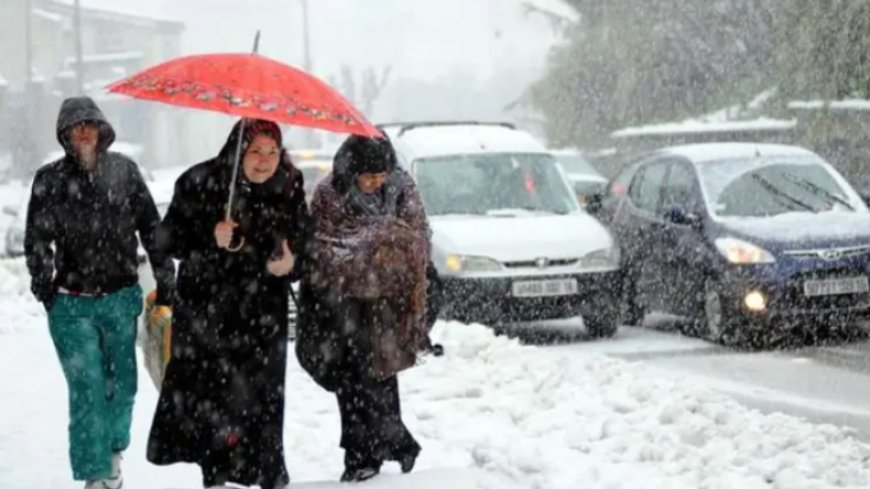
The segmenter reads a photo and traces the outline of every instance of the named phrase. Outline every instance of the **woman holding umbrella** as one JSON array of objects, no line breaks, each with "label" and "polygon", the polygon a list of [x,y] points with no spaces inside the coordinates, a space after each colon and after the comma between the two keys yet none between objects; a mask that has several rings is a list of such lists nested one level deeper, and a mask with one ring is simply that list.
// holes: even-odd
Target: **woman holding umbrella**
[{"label": "woman holding umbrella", "polygon": [[397,373],[414,365],[421,344],[425,338],[426,267],[429,257],[429,229],[421,200],[411,177],[398,167],[395,153],[388,139],[351,136],[336,153],[332,176],[319,184],[312,201],[312,230],[307,249],[306,273],[302,281],[296,352],[301,364],[323,388],[336,393],[342,425],[341,447],[345,448],[345,471],[340,480],[347,482],[366,480],[377,475],[384,461],[398,461],[403,472],[411,472],[421,448],[402,421]]},{"label": "woman holding umbrella", "polygon": [[[236,124],[219,156],[189,169],[178,179],[172,201],[159,231],[161,243],[180,262],[172,338],[172,354],[166,372],[148,443],[147,459],[158,465],[187,462],[200,465],[205,487],[235,483],[273,489],[289,484],[283,449],[284,388],[288,324],[288,300],[290,283],[299,268],[293,253],[301,250],[306,233],[307,214],[301,173],[293,168],[283,148],[280,127],[272,121],[243,119]],[[237,182],[234,173],[234,155],[242,155]],[[227,195],[235,195],[230,209],[227,213]]]}]

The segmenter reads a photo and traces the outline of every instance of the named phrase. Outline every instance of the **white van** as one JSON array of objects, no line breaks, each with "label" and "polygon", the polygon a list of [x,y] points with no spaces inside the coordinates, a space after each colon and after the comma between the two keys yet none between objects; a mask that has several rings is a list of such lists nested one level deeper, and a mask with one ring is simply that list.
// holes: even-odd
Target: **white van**
[{"label": "white van", "polygon": [[416,179],[433,231],[433,260],[445,286],[444,316],[466,322],[475,321],[496,325],[512,322],[562,318],[582,315],[588,331],[594,336],[612,336],[618,328],[621,287],[618,250],[609,232],[595,219],[582,210],[560,164],[534,137],[509,125],[469,122],[439,122],[429,123],[388,124],[381,126],[394,143],[401,164]]}]

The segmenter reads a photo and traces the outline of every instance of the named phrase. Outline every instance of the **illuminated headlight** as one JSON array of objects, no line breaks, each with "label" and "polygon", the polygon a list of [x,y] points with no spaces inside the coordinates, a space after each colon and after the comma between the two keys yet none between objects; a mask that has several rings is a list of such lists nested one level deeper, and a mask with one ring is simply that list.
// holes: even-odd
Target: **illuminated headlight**
[{"label": "illuminated headlight", "polygon": [[445,263],[445,266],[448,271],[454,273],[469,273],[492,272],[503,270],[501,263],[491,258],[475,256],[447,255]]},{"label": "illuminated headlight", "polygon": [[606,248],[593,251],[582,257],[578,264],[580,268],[592,268],[615,267],[619,266],[619,248],[614,246],[615,247]]},{"label": "illuminated headlight", "polygon": [[765,310],[767,306],[767,299],[764,294],[759,291],[753,291],[744,296],[744,303],[747,308],[752,311],[757,312],[761,312]]},{"label": "illuminated headlight", "polygon": [[733,238],[720,238],[715,241],[715,244],[720,253],[722,253],[730,263],[741,265],[775,263],[775,259],[771,253],[751,243],[741,240]]}]

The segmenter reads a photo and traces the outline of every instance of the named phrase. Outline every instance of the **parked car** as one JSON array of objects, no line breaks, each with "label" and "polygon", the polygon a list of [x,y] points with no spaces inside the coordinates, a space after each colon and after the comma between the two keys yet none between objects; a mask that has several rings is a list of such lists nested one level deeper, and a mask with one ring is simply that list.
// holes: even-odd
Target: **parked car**
[{"label": "parked car", "polygon": [[291,150],[289,153],[294,166],[302,172],[304,180],[304,188],[307,200],[310,202],[316,187],[332,170],[333,164],[334,150]]},{"label": "parked car", "polygon": [[639,160],[616,178],[602,208],[612,208],[611,228],[621,246],[627,321],[637,325],[650,309],[689,317],[682,330],[721,342],[761,345],[791,327],[810,325],[815,328],[838,328],[870,314],[870,213],[859,195],[832,166],[811,151],[791,146],[731,143],[693,145],[665,148]]},{"label": "parked car", "polygon": [[550,150],[554,156],[561,164],[565,171],[568,179],[580,204],[585,207],[596,195],[600,195],[604,190],[607,184],[607,180],[580,152],[572,150]]},{"label": "parked car", "polygon": [[444,316],[467,322],[476,321],[497,325],[509,322],[561,318],[582,315],[588,331],[594,336],[611,336],[617,331],[620,288],[617,250],[608,230],[581,209],[568,182],[553,156],[532,136],[509,125],[471,122],[388,124],[382,127],[394,142],[401,165],[414,177],[424,202],[433,232],[433,260],[444,286]]},{"label": "parked car", "polygon": [[26,216],[30,193],[29,187],[22,201],[17,205],[8,205],[3,207],[3,212],[13,218],[4,236],[5,241],[6,257],[16,258],[24,255],[24,242],[26,223]]}]

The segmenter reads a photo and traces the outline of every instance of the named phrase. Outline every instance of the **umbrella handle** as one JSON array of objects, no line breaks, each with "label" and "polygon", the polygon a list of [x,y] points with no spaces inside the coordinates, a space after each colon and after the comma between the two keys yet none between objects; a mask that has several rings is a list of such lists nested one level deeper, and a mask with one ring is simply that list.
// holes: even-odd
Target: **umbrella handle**
[{"label": "umbrella handle", "polygon": [[228,245],[226,249],[230,252],[235,253],[241,250],[245,243],[245,238],[241,237],[239,244],[235,247],[229,246]]},{"label": "umbrella handle", "polygon": [[[247,119],[242,116],[239,128],[237,142],[234,160],[232,176],[229,189],[229,193],[225,216],[228,222],[231,218],[231,214],[233,201],[235,194],[235,189],[239,170],[241,155],[241,148]],[[253,54],[257,54],[259,46],[260,35],[260,31],[258,30],[255,36]],[[235,250],[228,248],[229,251],[237,251],[238,249]],[[244,243],[244,239],[242,239],[242,243]],[[241,248],[241,243],[238,248]]]},{"label": "umbrella handle", "polygon": [[233,169],[229,190],[229,194],[225,216],[227,221],[231,220],[231,213],[233,201],[235,194],[235,189],[239,170],[241,154],[241,149],[244,131],[247,120],[243,117],[240,123],[234,160]]}]

